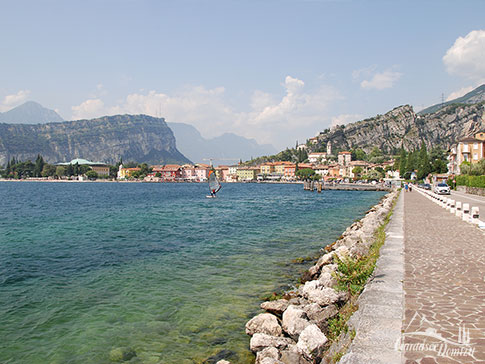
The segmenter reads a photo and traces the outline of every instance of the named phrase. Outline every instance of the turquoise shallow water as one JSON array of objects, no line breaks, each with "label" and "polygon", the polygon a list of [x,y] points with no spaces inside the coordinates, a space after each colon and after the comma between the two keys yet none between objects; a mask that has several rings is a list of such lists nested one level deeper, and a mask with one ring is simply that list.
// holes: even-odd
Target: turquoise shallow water
[{"label": "turquoise shallow water", "polygon": [[1,207],[0,212],[0,363],[110,363],[110,351],[120,347],[130,347],[136,354],[131,363],[199,363],[223,349],[229,350],[235,363],[245,363],[251,360],[243,324],[257,311],[262,296],[297,283],[298,274],[308,266],[290,263],[294,258],[313,255],[323,246],[335,240],[352,221],[361,217],[383,194],[379,192],[327,191],[321,194],[305,192],[300,185],[225,184],[217,199],[206,199],[207,186],[201,184],[57,183],[0,182]]}]

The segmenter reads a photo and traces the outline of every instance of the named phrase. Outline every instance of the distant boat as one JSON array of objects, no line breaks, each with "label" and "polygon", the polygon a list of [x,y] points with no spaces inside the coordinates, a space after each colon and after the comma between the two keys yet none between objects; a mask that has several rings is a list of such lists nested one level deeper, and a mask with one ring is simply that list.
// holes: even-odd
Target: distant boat
[{"label": "distant boat", "polygon": [[210,195],[206,196],[208,198],[215,198],[217,193],[221,188],[221,185],[216,175],[215,169],[211,169],[209,172],[208,181],[209,185]]}]

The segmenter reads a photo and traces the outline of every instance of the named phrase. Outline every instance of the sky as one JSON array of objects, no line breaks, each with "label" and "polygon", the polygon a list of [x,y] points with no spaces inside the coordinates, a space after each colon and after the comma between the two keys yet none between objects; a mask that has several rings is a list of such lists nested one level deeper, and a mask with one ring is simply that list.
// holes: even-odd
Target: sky
[{"label": "sky", "polygon": [[231,132],[283,149],[304,141],[329,127],[383,114],[399,105],[411,104],[416,110],[460,96],[485,82],[485,0],[395,0],[85,0],[81,1],[59,0],[0,0],[0,112],[6,111],[28,100],[36,101],[57,111],[66,121],[118,114],[146,114],[193,125],[207,138]]}]

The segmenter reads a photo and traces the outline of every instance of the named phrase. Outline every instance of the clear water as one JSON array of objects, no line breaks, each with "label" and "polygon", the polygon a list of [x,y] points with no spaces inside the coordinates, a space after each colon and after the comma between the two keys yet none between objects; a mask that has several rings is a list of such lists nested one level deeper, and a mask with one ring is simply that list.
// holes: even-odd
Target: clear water
[{"label": "clear water", "polygon": [[128,347],[137,352],[131,363],[199,363],[224,349],[233,353],[232,362],[246,363],[252,360],[244,330],[244,323],[257,312],[262,296],[297,282],[298,274],[308,266],[290,263],[295,258],[316,254],[321,247],[335,240],[352,221],[361,217],[383,194],[379,192],[327,191],[321,194],[306,192],[298,185],[225,184],[217,199],[206,199],[207,185],[197,184],[58,183],[1,182],[0,187],[0,363],[111,363],[110,352],[115,348]]}]

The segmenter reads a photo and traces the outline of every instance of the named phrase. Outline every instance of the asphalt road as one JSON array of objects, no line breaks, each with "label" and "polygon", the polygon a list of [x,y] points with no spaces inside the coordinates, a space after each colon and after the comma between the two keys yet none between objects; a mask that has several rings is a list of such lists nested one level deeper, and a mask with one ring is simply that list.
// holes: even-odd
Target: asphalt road
[{"label": "asphalt road", "polygon": [[455,191],[451,191],[451,198],[455,200],[456,201],[461,201],[463,205],[463,203],[469,203],[471,208],[475,206],[479,207],[480,211],[480,220],[485,221],[485,197],[474,195],[468,194],[461,192]]}]

